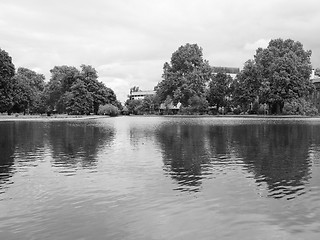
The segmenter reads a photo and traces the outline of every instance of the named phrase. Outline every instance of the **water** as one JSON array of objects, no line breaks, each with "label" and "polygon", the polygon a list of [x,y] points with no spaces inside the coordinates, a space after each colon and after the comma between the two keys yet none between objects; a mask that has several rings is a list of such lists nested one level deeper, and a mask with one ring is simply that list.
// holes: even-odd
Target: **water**
[{"label": "water", "polygon": [[215,118],[125,117],[90,120],[0,122],[0,239],[174,239],[320,239],[320,119],[277,119]]}]

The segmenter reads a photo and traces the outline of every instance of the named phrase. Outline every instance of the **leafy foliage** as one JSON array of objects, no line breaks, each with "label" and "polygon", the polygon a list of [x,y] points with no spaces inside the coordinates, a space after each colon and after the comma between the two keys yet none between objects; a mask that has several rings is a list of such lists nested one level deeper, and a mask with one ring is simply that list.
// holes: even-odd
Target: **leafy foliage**
[{"label": "leafy foliage", "polygon": [[3,50],[0,47],[0,112],[3,112],[10,111],[13,105],[13,86],[12,77],[14,76],[15,72],[15,67],[13,63],[12,64],[12,59],[7,52]]},{"label": "leafy foliage", "polygon": [[242,71],[237,75],[236,79],[231,85],[231,89],[233,97],[233,105],[238,106],[242,106],[243,109],[246,109],[249,104],[253,102],[259,97],[261,88],[262,88],[262,83],[258,76],[259,76],[257,69],[253,60],[248,60],[244,65],[244,67]]},{"label": "leafy foliage", "polygon": [[246,62],[242,71],[237,76],[236,81],[232,84],[233,98],[234,106],[239,105],[246,109],[249,103],[256,101],[260,103],[267,103],[270,107],[271,113],[281,113],[285,102],[300,98],[307,97],[315,89],[310,79],[311,70],[312,70],[310,61],[311,51],[305,51],[302,44],[289,39],[285,40],[279,39],[270,40],[268,47],[264,49],[261,48],[257,49],[254,59]]},{"label": "leafy foliage", "polygon": [[76,115],[80,115],[89,114],[92,112],[93,100],[92,93],[89,92],[86,87],[85,83],[79,79],[73,83],[71,87],[70,92],[68,92],[64,95],[64,99],[66,103],[66,110],[68,114]]},{"label": "leafy foliage", "polygon": [[281,113],[284,101],[304,97],[311,93],[313,90],[313,86],[310,80],[310,76],[312,69],[310,59],[311,55],[311,51],[305,51],[302,44],[300,42],[296,42],[290,39],[284,40],[280,39],[270,40],[268,47],[265,49],[260,48],[256,51],[255,60],[257,70],[259,75],[258,78],[261,82],[263,86],[261,93],[261,98],[265,101],[272,105],[273,112]]},{"label": "leafy foliage", "polygon": [[[91,113],[98,114],[99,106],[104,105],[108,103],[115,104],[117,100],[115,94],[112,89],[106,87],[103,83],[98,81],[97,71],[91,65],[81,65],[81,70],[80,71],[74,67],[66,66],[55,66],[51,71],[52,76],[46,90],[48,94],[48,104],[52,110],[56,110],[60,113],[66,112],[70,114],[89,114]],[[71,97],[77,97],[74,99]]]},{"label": "leafy foliage", "polygon": [[207,99],[204,97],[200,97],[196,95],[189,99],[189,103],[188,107],[184,107],[182,108],[182,112],[189,114],[204,114],[208,109],[209,104],[208,103]]},{"label": "leafy foliage", "polygon": [[196,44],[187,44],[184,46],[182,46],[176,51],[172,54],[170,65],[167,61],[164,65],[163,70],[164,72],[162,76],[163,80],[157,85],[156,90],[159,97],[160,101],[165,101],[168,95],[171,97],[175,105],[180,101],[184,106],[188,106],[190,98],[196,95],[199,97],[203,97],[205,94],[206,83],[210,80],[211,76],[212,70],[207,61],[203,59],[202,53],[202,49]]},{"label": "leafy foliage", "polygon": [[107,104],[105,105],[101,105],[99,108],[98,114],[100,115],[104,115],[115,116],[119,115],[119,109],[115,106],[111,104]]},{"label": "leafy foliage", "polygon": [[142,107],[142,100],[140,99],[128,99],[125,104],[126,107],[130,115],[131,114],[141,114],[140,111],[142,109],[141,105]]},{"label": "leafy foliage", "polygon": [[12,110],[12,111],[17,112],[24,112],[24,114],[27,112],[38,113],[38,109],[41,113],[43,111],[39,107],[39,102],[42,98],[42,91],[44,90],[45,82],[44,83],[45,78],[44,75],[35,72],[29,69],[25,68],[18,68],[16,75],[14,76],[12,80],[14,84],[14,89],[13,100],[14,104]]},{"label": "leafy foliage", "polygon": [[231,92],[230,90],[230,86],[232,82],[232,78],[228,75],[225,73],[219,73],[214,76],[213,77],[209,84],[209,88],[207,92],[207,99],[210,105],[212,106],[216,105],[218,107],[216,108],[228,106],[228,100],[229,102]]},{"label": "leafy foliage", "polygon": [[284,105],[283,113],[289,115],[304,115],[313,116],[318,114],[318,112],[317,108],[303,98],[298,98],[300,99],[293,99],[285,102]]}]

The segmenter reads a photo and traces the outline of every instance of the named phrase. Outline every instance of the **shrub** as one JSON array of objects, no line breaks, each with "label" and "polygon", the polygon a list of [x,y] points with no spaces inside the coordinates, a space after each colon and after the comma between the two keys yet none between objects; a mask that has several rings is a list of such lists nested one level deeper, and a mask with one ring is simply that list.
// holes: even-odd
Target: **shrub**
[{"label": "shrub", "polygon": [[239,106],[236,107],[238,108],[234,108],[233,111],[234,114],[239,115],[242,111],[241,112],[241,107]]},{"label": "shrub", "polygon": [[254,101],[252,108],[252,110],[253,114],[257,114],[259,110],[260,105],[258,101]]},{"label": "shrub", "polygon": [[100,105],[99,107],[98,114],[101,115],[117,116],[119,113],[119,109],[113,105],[111,104],[108,104],[104,105]]},{"label": "shrub", "polygon": [[259,107],[258,112],[259,115],[263,115],[266,114],[266,110],[263,104],[262,103]]},{"label": "shrub", "polygon": [[302,115],[313,116],[318,114],[318,111],[316,107],[310,102],[302,98],[298,99],[294,99],[290,101],[285,102],[284,105],[283,109],[283,113],[289,115]]}]

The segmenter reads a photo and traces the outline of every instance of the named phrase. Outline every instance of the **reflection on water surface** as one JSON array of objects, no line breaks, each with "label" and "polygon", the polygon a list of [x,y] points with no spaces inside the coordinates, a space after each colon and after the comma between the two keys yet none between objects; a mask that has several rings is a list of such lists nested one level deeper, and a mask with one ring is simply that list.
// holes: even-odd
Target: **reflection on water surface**
[{"label": "reflection on water surface", "polygon": [[120,117],[84,121],[72,120],[49,122],[34,121],[0,122],[0,237],[6,239],[193,239],[211,239],[217,237],[224,239],[242,238],[249,239],[315,239],[319,236],[320,216],[319,204],[320,174],[320,122],[316,119],[244,119],[210,118],[132,117]]}]

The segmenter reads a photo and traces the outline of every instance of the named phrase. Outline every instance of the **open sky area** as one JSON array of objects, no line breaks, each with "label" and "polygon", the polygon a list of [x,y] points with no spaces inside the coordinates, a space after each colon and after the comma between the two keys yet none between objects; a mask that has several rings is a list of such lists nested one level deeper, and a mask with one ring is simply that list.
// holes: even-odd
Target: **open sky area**
[{"label": "open sky area", "polygon": [[50,70],[55,66],[67,65],[79,68],[81,64],[92,65],[98,72],[99,80],[105,83],[107,87],[112,88],[121,102],[126,100],[130,87],[137,86],[144,90],[151,90],[161,79],[163,64],[170,61],[172,53],[185,43],[196,43],[203,48],[203,56],[213,66],[237,67],[242,68],[245,61],[252,59],[258,47],[266,47],[270,39],[280,38],[285,39],[290,38],[303,44],[305,50],[312,50],[312,64],[314,68],[320,67],[320,35],[318,31],[320,24],[320,1],[314,0],[219,0],[93,0],[89,1],[79,0],[0,0],[0,48],[8,52],[16,68],[25,67],[46,75],[46,81],[50,80]]}]

